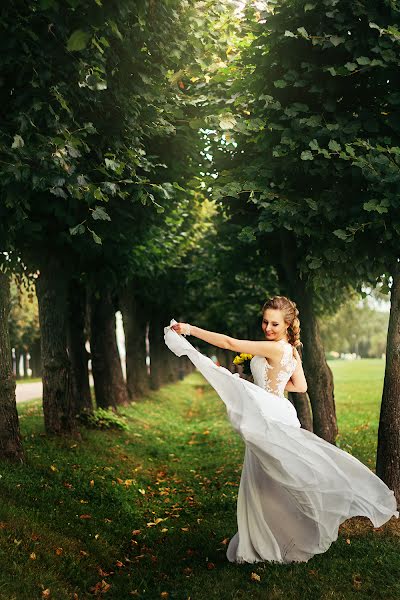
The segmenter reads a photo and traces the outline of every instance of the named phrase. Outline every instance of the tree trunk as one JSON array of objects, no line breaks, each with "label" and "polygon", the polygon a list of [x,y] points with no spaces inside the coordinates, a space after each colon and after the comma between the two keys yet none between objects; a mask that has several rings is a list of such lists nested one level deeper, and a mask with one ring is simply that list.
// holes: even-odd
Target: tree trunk
[{"label": "tree trunk", "polygon": [[59,260],[53,256],[40,268],[40,275],[36,282],[36,288],[38,300],[41,338],[41,350],[43,369],[42,373],[43,389],[43,407],[45,427],[47,433],[61,434],[73,431],[76,424],[70,361],[67,352],[66,326],[67,312],[67,292],[68,282],[63,266]]},{"label": "tree trunk", "polygon": [[21,360],[22,352],[21,348],[17,347],[15,347],[16,367],[16,379],[18,380],[22,378],[21,372],[20,369],[20,364]]},{"label": "tree trunk", "polygon": [[5,459],[22,462],[24,457],[22,447],[16,403],[15,390],[15,379],[12,368],[11,348],[8,327],[8,320],[10,309],[10,296],[9,277],[0,271],[0,458]]},{"label": "tree trunk", "polygon": [[315,434],[334,445],[338,433],[334,397],[334,389],[332,372],[327,364],[318,324],[314,309],[312,292],[308,289],[303,279],[300,278],[295,260],[290,250],[295,243],[292,238],[282,239],[281,258],[286,286],[289,291],[292,300],[296,302],[299,312],[299,316],[301,324],[302,340],[304,344],[303,355],[303,364],[308,386],[308,394],[311,403],[313,416],[313,430]]},{"label": "tree trunk", "polygon": [[130,400],[136,400],[147,393],[149,389],[149,377],[147,372],[146,359],[146,336],[147,312],[144,307],[135,296],[133,284],[122,292],[121,299],[123,322],[125,336],[127,387]]},{"label": "tree trunk", "polygon": [[127,405],[129,401],[127,388],[123,376],[121,362],[117,345],[115,311],[110,290],[103,290],[100,297],[96,292],[92,292],[90,305],[91,319],[91,342],[92,368],[97,406],[103,408],[111,407],[115,410],[118,405]]},{"label": "tree trunk", "polygon": [[86,340],[85,333],[86,293],[85,286],[74,280],[70,284],[69,290],[67,340],[69,354],[71,365],[75,403],[75,408],[77,413],[86,412],[93,412],[93,408],[89,383],[88,361],[90,356],[85,347]]},{"label": "tree trunk", "polygon": [[376,473],[395,494],[399,506],[400,504],[400,382],[400,263],[396,262],[393,274],[393,282],[391,290],[391,306],[387,339],[386,364],[378,434],[378,444],[376,468]]},{"label": "tree trunk", "polygon": [[167,378],[166,374],[167,368],[165,360],[165,355],[164,348],[165,344],[163,336],[163,328],[166,324],[161,317],[158,315],[151,318],[150,322],[149,331],[150,357],[150,385],[151,389],[156,390],[165,382]]},{"label": "tree trunk", "polygon": [[288,398],[292,403],[296,410],[298,418],[301,424],[301,427],[309,431],[313,432],[313,423],[310,405],[309,400],[307,393],[301,393],[289,392]]},{"label": "tree trunk", "polygon": [[41,345],[40,339],[34,341],[32,346],[29,350],[31,356],[30,365],[32,372],[32,377],[37,378],[42,376],[42,371],[41,356],[40,343]]},{"label": "tree trunk", "polygon": [[[298,418],[301,424],[301,427],[309,431],[313,432],[313,422],[310,404],[309,399],[307,393],[288,392],[288,398],[292,403],[296,410]],[[300,346],[298,350],[301,359],[302,357],[302,350]]]}]

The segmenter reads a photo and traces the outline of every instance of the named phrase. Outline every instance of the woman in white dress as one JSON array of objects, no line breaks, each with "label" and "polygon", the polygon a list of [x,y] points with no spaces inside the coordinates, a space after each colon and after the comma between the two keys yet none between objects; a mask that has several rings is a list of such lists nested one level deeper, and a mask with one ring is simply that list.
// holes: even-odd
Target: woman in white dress
[{"label": "woman in white dress", "polygon": [[[170,326],[165,328],[165,343],[178,356],[186,355],[215,389],[225,404],[230,422],[245,442],[245,454],[239,489],[237,509],[238,531],[230,541],[226,556],[231,562],[250,563],[263,561],[290,562],[306,562],[314,555],[326,551],[337,538],[339,525],[352,516],[367,516],[376,528],[394,516],[399,516],[393,491],[367,467],[353,456],[308,431],[301,428],[294,406],[285,398],[284,391],[306,392],[307,385],[297,347],[300,343],[300,325],[296,305],[286,297],[276,296],[266,302],[262,310],[262,327],[266,341],[240,340],[185,323],[178,323],[172,320]],[[250,363],[254,384],[215,364],[195,349],[183,336],[191,335],[220,348],[254,355]]]}]

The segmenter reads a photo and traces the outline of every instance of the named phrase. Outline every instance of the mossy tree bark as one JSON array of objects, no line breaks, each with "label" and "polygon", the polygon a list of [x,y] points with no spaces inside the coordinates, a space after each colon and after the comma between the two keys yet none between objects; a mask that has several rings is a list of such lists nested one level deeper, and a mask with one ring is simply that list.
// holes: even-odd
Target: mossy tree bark
[{"label": "mossy tree bark", "polygon": [[130,400],[137,400],[148,392],[150,383],[146,363],[146,339],[147,311],[145,305],[136,297],[134,283],[124,289],[121,293],[121,309],[125,336],[127,388]]},{"label": "mossy tree bark", "polygon": [[84,285],[76,280],[72,280],[69,287],[67,343],[71,365],[73,381],[75,401],[75,406],[77,413],[93,411],[93,407],[89,382],[88,360],[90,356],[85,347],[86,341],[85,331],[86,321],[86,289]]},{"label": "mossy tree bark", "polygon": [[334,396],[333,376],[326,359],[314,306],[314,300],[312,290],[308,288],[305,281],[300,277],[295,257],[291,251],[294,244],[292,238],[281,236],[281,262],[282,270],[280,274],[291,297],[297,304],[301,326],[301,339],[304,345],[302,353],[302,359],[308,387],[308,395],[312,406],[313,424],[313,430],[315,434],[329,442],[335,444],[336,437],[338,432]]},{"label": "mossy tree bark", "polygon": [[73,431],[76,425],[74,401],[70,362],[67,352],[68,277],[63,266],[56,256],[53,256],[42,265],[39,276],[36,282],[36,288],[38,300],[41,337],[42,370],[43,392],[43,408],[46,433],[61,434]]},{"label": "mossy tree bark", "polygon": [[105,289],[100,292],[92,291],[90,299],[90,320],[91,338],[90,342],[92,361],[92,368],[97,406],[103,408],[111,408],[115,410],[120,405],[127,405],[129,401],[128,393],[122,370],[121,362],[117,344],[115,310],[112,294],[109,290]]},{"label": "mossy tree bark", "polygon": [[376,474],[394,491],[399,507],[400,505],[400,385],[400,263],[396,262],[393,272],[393,283],[391,289],[391,306],[387,339],[386,364],[378,434],[378,443],[376,469]]},{"label": "mossy tree bark", "polygon": [[15,461],[22,462],[24,457],[23,452],[16,405],[15,388],[15,378],[12,369],[12,363],[10,341],[8,327],[8,320],[10,309],[10,294],[9,279],[7,275],[0,271],[0,458]]}]

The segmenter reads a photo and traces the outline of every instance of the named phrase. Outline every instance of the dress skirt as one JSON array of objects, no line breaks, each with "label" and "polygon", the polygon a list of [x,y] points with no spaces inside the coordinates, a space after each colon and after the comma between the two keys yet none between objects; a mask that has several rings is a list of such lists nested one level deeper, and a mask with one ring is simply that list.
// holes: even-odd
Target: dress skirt
[{"label": "dress skirt", "polygon": [[294,407],[289,401],[263,389],[214,364],[212,360],[198,352],[187,340],[170,328],[165,327],[165,343],[178,356],[186,355],[216,391],[225,405],[230,422],[245,442],[245,454],[238,495],[237,516],[238,531],[230,541],[227,551],[227,560],[240,563],[247,562],[275,561],[281,563],[306,562],[316,554],[325,552],[337,538],[339,525],[352,516],[364,516],[370,519],[374,527],[380,527],[393,516],[399,517],[394,492],[366,466],[353,456],[301,427]]}]

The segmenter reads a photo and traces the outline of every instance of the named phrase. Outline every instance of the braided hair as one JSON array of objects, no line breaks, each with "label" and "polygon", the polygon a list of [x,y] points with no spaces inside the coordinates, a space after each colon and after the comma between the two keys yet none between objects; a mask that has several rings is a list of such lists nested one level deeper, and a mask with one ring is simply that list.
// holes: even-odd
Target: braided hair
[{"label": "braided hair", "polygon": [[286,297],[284,296],[274,296],[265,302],[262,308],[262,314],[263,316],[266,309],[276,309],[282,311],[285,321],[289,326],[287,330],[288,340],[291,345],[295,347],[301,346],[302,344],[300,340],[300,322],[298,317],[299,313],[295,303]]}]

